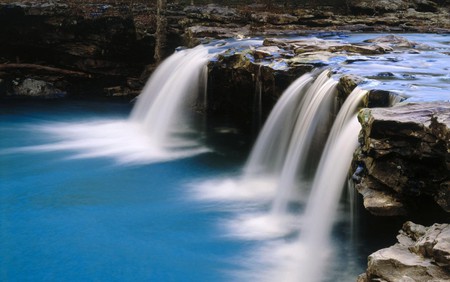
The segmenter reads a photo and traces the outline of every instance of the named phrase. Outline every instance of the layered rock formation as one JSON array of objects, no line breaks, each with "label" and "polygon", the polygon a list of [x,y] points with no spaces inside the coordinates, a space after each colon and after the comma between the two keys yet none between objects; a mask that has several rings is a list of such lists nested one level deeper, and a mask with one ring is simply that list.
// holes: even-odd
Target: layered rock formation
[{"label": "layered rock formation", "polygon": [[107,91],[112,95],[116,86],[138,93],[142,85],[138,83],[138,79],[145,67],[153,61],[153,40],[138,33],[130,7],[110,5],[106,3],[75,6],[62,2],[54,1],[46,3],[25,3],[0,4],[0,36],[3,40],[0,46],[0,77],[3,86],[0,96],[17,97],[41,97],[50,98],[63,96],[67,93],[93,95]]},{"label": "layered rock formation", "polygon": [[429,227],[425,227],[411,222],[406,222],[397,237],[398,243],[388,248],[377,251],[369,256],[367,271],[358,278],[357,282],[382,281],[390,282],[405,281],[417,282],[428,281],[450,281],[450,224],[435,224]]},{"label": "layered rock formation", "polygon": [[[376,37],[366,42],[352,44],[338,40],[329,40],[313,37],[307,37],[299,39],[287,39],[267,38],[261,43],[256,43],[252,46],[232,47],[226,49],[214,57],[209,63],[208,100],[208,111],[212,113],[223,114],[225,110],[238,120],[240,124],[249,124],[254,117],[255,108],[262,111],[262,117],[267,115],[284,90],[297,78],[303,74],[315,70],[319,71],[324,68],[337,69],[341,66],[351,64],[356,60],[361,60],[361,55],[374,57],[393,52],[400,52],[416,51],[428,47],[405,39],[399,36]],[[390,107],[396,95],[388,91],[372,90],[365,100],[365,107]],[[340,98],[344,99],[357,85],[367,83],[365,78],[353,75],[343,75],[337,72],[336,76],[340,77],[339,82]],[[261,105],[256,105],[257,100]]]},{"label": "layered rock formation", "polygon": [[336,1],[332,4],[324,1],[317,1],[313,4],[306,5],[284,1],[283,5],[247,5],[243,4],[226,8],[213,4],[202,6],[186,7],[183,11],[177,12],[177,17],[184,17],[181,23],[181,30],[185,30],[185,36],[190,45],[195,45],[207,38],[243,37],[258,34],[270,35],[292,33],[308,33],[320,31],[349,32],[447,32],[450,28],[450,21],[448,16],[450,3],[444,2],[438,3],[434,1],[426,0],[367,1]]},{"label": "layered rock formation", "polygon": [[354,177],[358,182],[356,186],[358,190],[364,197],[364,206],[372,213],[376,215],[404,215],[416,208],[424,197],[431,197],[445,211],[450,212],[450,103],[442,102],[413,104],[415,103],[400,104],[391,108],[383,108],[363,109],[358,115],[362,128],[360,139],[361,146],[357,155],[358,170]]},{"label": "layered rock formation", "polygon": [[[176,46],[183,45],[191,46],[211,39],[273,34],[355,31],[435,31],[442,32],[450,29],[447,2],[411,1],[402,0],[401,9],[395,11],[363,6],[361,1],[317,1],[313,4],[306,5],[291,1],[270,1],[264,4],[254,4],[250,1],[230,2],[230,7],[213,4],[194,6],[182,1],[159,1],[166,9],[157,9],[156,2],[134,1],[121,3],[114,1],[52,1],[36,0],[28,2],[15,2],[11,0],[1,0],[0,5],[0,37],[5,38],[0,47],[0,97],[32,96],[37,86],[46,89],[44,97],[60,97],[66,94],[111,95],[137,94],[158,61],[171,53]],[[311,51],[303,47],[293,50],[296,54]],[[259,51],[258,56],[268,56],[268,49]],[[326,53],[343,50],[324,49],[322,58]],[[364,47],[352,52],[365,53]],[[377,17],[365,15],[372,13],[375,8]]]}]

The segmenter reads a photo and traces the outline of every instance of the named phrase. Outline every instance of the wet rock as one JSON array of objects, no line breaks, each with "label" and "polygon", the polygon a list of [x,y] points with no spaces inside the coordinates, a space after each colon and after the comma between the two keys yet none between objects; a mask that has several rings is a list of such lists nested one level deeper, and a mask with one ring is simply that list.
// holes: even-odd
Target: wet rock
[{"label": "wet rock", "polygon": [[266,46],[277,46],[284,49],[291,50],[296,54],[302,54],[314,52],[328,52],[334,56],[337,54],[346,54],[344,55],[353,54],[369,55],[384,54],[393,50],[388,46],[380,44],[355,44],[343,43],[339,41],[327,40],[316,38],[311,38],[295,40],[285,40],[269,38],[264,40],[263,45]]},{"label": "wet rock", "polygon": [[369,91],[364,100],[364,106],[368,108],[383,107],[390,107],[406,99],[403,97],[397,93],[389,91],[383,90],[374,89]]},{"label": "wet rock", "polygon": [[[290,84],[290,83],[303,74],[310,71],[314,68],[314,64],[289,65],[281,55],[284,51],[275,46],[252,49],[247,49],[238,51],[231,49],[219,55],[211,61],[208,66],[209,71],[208,80],[208,112],[212,114],[229,115],[247,129],[252,126],[252,118],[256,114],[264,119],[269,113],[281,94]],[[255,100],[261,100],[261,106],[255,107]],[[254,112],[261,110],[259,113]]]},{"label": "wet rock", "polygon": [[234,38],[241,39],[247,37],[251,34],[250,30],[248,26],[242,27],[227,27],[205,26],[196,25],[190,27],[186,29],[184,35],[185,41],[189,47],[193,47],[201,43],[205,43],[209,40],[221,39],[230,38]]},{"label": "wet rock", "polygon": [[253,54],[255,58],[260,59],[264,59],[278,57],[284,52],[283,50],[276,46],[261,46],[263,47],[258,47],[258,48],[254,50]]},{"label": "wet rock", "polygon": [[366,272],[358,278],[358,282],[381,281],[391,282],[398,281],[450,281],[450,224],[435,224],[429,227],[425,227],[408,221],[404,224],[397,237],[398,243],[388,248],[382,249],[372,254],[368,258],[368,266]]},{"label": "wet rock", "polygon": [[18,79],[13,81],[12,90],[6,95],[9,97],[14,97],[27,98],[25,97],[34,98],[60,98],[65,97],[66,93],[56,88],[54,84],[46,81],[29,78],[22,80]]},{"label": "wet rock", "polygon": [[[450,103],[442,102],[399,104],[391,108],[381,108],[365,109],[360,112],[358,117],[362,127],[360,138],[360,147],[356,160],[364,169],[360,182],[356,186],[359,192],[363,195],[365,207],[372,213],[378,215],[397,215],[409,212],[420,206],[420,198],[425,197],[431,197],[443,210],[450,212],[449,198],[450,162]],[[379,204],[383,202],[386,208]]]},{"label": "wet rock", "polygon": [[[0,38],[9,38],[0,45],[0,63],[15,63],[38,64],[60,68],[86,72],[91,75],[76,82],[86,81],[100,89],[117,86],[126,87],[126,79],[130,77],[146,79],[149,73],[143,70],[155,69],[158,59],[170,55],[177,45],[192,46],[218,38],[242,38],[258,35],[267,35],[306,34],[327,32],[338,37],[340,31],[427,32],[448,32],[450,28],[450,20],[447,9],[449,3],[439,2],[437,6],[428,0],[404,0],[406,6],[397,1],[346,1],[350,8],[368,4],[379,5],[372,9],[370,15],[377,14],[376,18],[347,13],[337,5],[332,7],[322,1],[316,1],[306,8],[301,5],[285,2],[283,7],[280,3],[250,5],[233,3],[232,8],[215,4],[200,6],[190,6],[182,1],[171,1],[158,17],[155,2],[132,1],[128,3],[67,2],[55,0],[47,2],[43,1],[11,2],[0,3]],[[298,55],[303,54],[303,59],[294,58],[289,62],[280,60],[263,50],[257,50],[253,55],[258,60],[273,58],[272,66],[306,67],[312,65],[328,65],[334,57],[348,53],[374,55],[389,52],[396,48],[405,48],[386,42],[368,42],[364,44],[330,45],[320,46],[324,43],[317,40],[317,44],[285,43],[287,47],[275,44],[269,44]],[[46,77],[38,77],[34,74],[23,73],[21,79],[32,78],[46,81]],[[72,80],[64,83],[73,86],[69,93],[78,88]],[[416,46],[408,48],[415,52],[422,50]],[[0,73],[0,79],[12,79]],[[59,78],[52,77],[49,82]]]},{"label": "wet rock", "polygon": [[372,39],[369,39],[364,42],[366,42],[378,44],[385,44],[391,47],[396,48],[410,48],[422,50],[428,50],[432,49],[431,47],[425,44],[412,41],[409,40],[401,36],[395,35],[386,35],[388,36],[383,36]]},{"label": "wet rock", "polygon": [[345,97],[349,95],[356,87],[357,86],[363,83],[364,83],[365,79],[359,76],[358,76],[350,74],[348,75],[344,75],[339,79],[338,90],[339,88],[341,94]]}]

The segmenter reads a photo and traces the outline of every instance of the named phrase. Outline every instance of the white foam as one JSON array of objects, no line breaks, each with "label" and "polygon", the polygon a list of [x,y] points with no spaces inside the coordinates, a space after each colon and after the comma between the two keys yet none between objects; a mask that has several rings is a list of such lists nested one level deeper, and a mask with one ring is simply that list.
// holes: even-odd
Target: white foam
[{"label": "white foam", "polygon": [[162,147],[153,143],[151,138],[141,124],[125,120],[104,120],[100,121],[71,122],[61,123],[51,123],[43,125],[30,127],[29,130],[36,131],[36,133],[44,135],[49,139],[49,142],[44,144],[9,149],[2,153],[23,152],[39,152],[62,151],[71,151],[70,158],[93,158],[106,157],[115,159],[119,164],[141,164],[173,160],[178,158],[190,156],[209,151],[208,149],[186,139],[181,138],[177,141],[173,141],[170,148]]}]

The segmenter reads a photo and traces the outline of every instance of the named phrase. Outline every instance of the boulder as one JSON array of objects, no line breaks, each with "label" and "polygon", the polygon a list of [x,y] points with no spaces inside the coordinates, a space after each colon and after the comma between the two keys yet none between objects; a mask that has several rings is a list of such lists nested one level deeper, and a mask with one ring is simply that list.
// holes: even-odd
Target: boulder
[{"label": "boulder", "polygon": [[338,86],[340,91],[341,95],[345,96],[345,97],[354,90],[355,87],[359,85],[364,83],[365,79],[362,77],[350,74],[348,74],[340,77]]},{"label": "boulder", "polygon": [[396,35],[387,35],[385,36],[377,37],[375,38],[366,40],[365,42],[379,44],[383,44],[387,45],[392,48],[406,48],[411,49],[426,50],[430,50],[433,48],[425,44],[416,42],[408,40],[404,37]]},{"label": "boulder", "polygon": [[363,196],[365,208],[375,215],[402,215],[419,207],[422,197],[431,197],[445,212],[450,212],[449,188],[450,172],[450,102],[431,102],[429,103],[402,103],[390,108],[381,108],[363,109],[358,116],[362,128],[360,136],[360,144],[355,161],[358,170],[354,177],[357,183],[356,187]]},{"label": "boulder", "polygon": [[368,266],[366,272],[358,278],[358,282],[381,281],[391,282],[404,281],[420,282],[423,281],[450,281],[450,224],[435,224],[429,227],[425,227],[408,221],[404,224],[397,237],[398,243],[388,248],[382,249],[372,254],[368,257]]},{"label": "boulder", "polygon": [[31,78],[27,78],[23,80],[13,80],[12,91],[8,92],[7,95],[8,97],[33,98],[60,98],[65,96],[67,94],[63,91],[57,89],[53,83],[41,80]]}]

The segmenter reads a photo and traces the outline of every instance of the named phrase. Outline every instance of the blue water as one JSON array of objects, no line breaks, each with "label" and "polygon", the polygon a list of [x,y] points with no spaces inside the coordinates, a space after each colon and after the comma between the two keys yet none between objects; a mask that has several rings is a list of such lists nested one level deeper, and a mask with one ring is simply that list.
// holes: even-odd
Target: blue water
[{"label": "blue water", "polygon": [[248,243],[236,241],[223,236],[216,223],[220,219],[228,216],[227,212],[193,200],[189,195],[187,184],[197,179],[206,178],[212,175],[231,174],[238,169],[242,162],[241,153],[232,152],[231,159],[226,151],[208,153],[184,159],[160,163],[133,165],[122,165],[107,157],[91,158],[74,158],[71,151],[9,151],[5,149],[32,146],[54,142],[54,137],[33,128],[40,126],[60,122],[76,123],[94,119],[125,119],[130,111],[130,105],[125,103],[69,101],[65,102],[1,103],[0,113],[0,281],[229,281],[228,271],[237,267],[232,260]]},{"label": "blue water", "polygon": [[[255,256],[277,257],[289,246],[290,236],[273,240],[245,239],[232,235],[224,223],[240,221],[240,216],[254,212],[254,207],[232,203],[199,200],[192,191],[193,184],[222,179],[233,181],[239,174],[248,152],[248,141],[231,125],[214,125],[215,121],[200,122],[197,131],[203,130],[203,145],[210,151],[198,155],[174,160],[166,157],[163,162],[154,162],[144,154],[140,135],[128,130],[127,120],[132,104],[109,101],[70,101],[2,101],[0,105],[0,281],[249,281],[248,271],[259,271],[268,265],[254,265]],[[354,281],[357,275],[364,271],[367,255],[377,249],[391,245],[402,222],[394,222],[388,231],[380,233],[379,226],[386,230],[386,220],[375,225],[367,216],[359,220],[366,226],[355,231],[350,224],[349,207],[343,203],[340,208],[336,227],[333,233],[334,255],[327,270],[326,281]],[[447,99],[448,91],[448,68],[446,64],[435,65],[433,60],[445,58],[449,44],[447,36],[436,35],[442,52],[397,54],[398,60],[392,61],[369,57],[354,63],[340,66],[341,73],[362,69],[361,75],[368,77],[376,76],[380,65],[385,69],[398,67],[414,69],[414,85],[397,85],[397,80],[388,79],[377,86],[391,90],[408,89],[410,100]],[[212,185],[206,188],[214,193],[222,187]],[[416,64],[420,60],[424,72],[418,72]],[[413,92],[418,91],[424,95],[415,97]],[[275,270],[285,268],[274,263]],[[420,38],[409,36],[414,40],[421,42]]]}]

